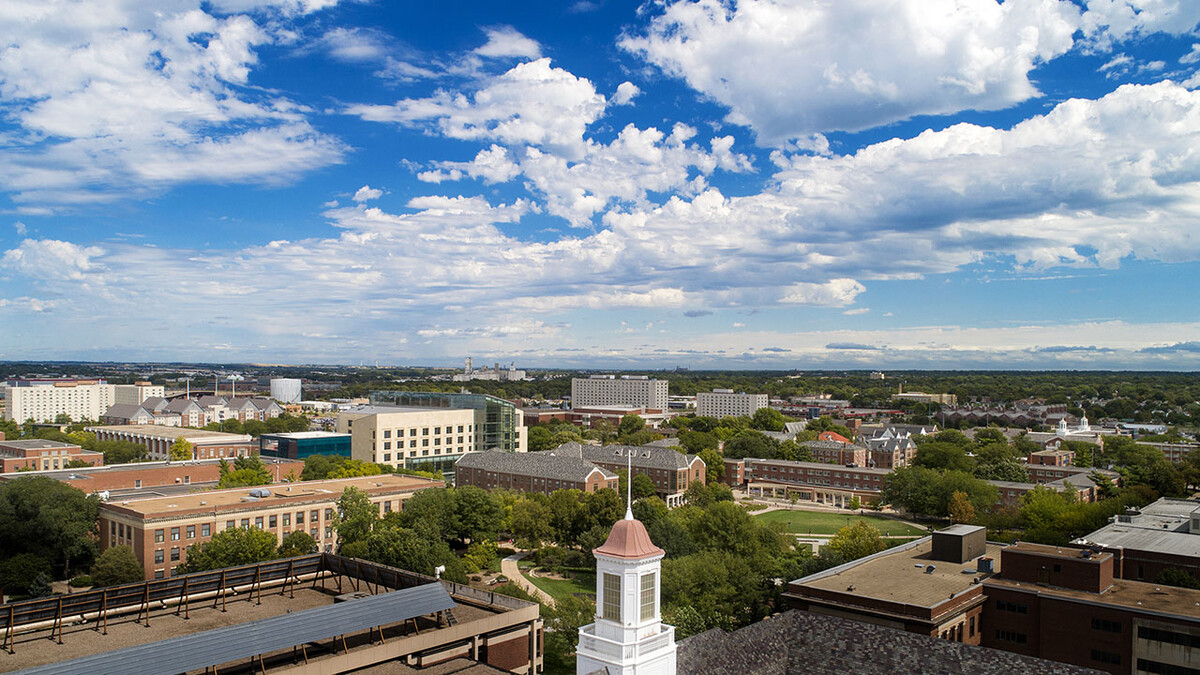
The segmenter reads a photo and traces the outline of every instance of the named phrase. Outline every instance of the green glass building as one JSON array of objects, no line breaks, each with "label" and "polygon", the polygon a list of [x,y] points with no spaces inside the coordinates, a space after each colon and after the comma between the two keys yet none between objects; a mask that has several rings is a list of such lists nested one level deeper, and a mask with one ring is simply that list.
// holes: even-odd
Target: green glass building
[{"label": "green glass building", "polygon": [[496,448],[509,452],[519,451],[521,416],[515,405],[509,401],[484,394],[390,391],[374,391],[370,393],[371,405],[416,407],[423,408],[473,409],[475,418],[475,451],[484,451]]}]

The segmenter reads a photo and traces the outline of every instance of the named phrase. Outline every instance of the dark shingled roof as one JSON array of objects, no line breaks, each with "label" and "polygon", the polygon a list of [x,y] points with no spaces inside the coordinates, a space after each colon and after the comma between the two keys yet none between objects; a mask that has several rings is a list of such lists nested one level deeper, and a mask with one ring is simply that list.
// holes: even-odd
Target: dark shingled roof
[{"label": "dark shingled roof", "polygon": [[606,479],[616,479],[617,475],[578,457],[553,454],[549,452],[515,453],[495,449],[484,452],[466,453],[456,463],[456,467],[462,467],[556,480],[583,482],[595,470],[600,470]]},{"label": "dark shingled roof", "polygon": [[994,674],[1034,673],[1053,675],[1095,674],[1099,671],[926,636],[861,622],[793,610],[729,633],[714,629],[679,641],[676,672],[697,675],[736,673],[740,675],[783,675],[794,673],[824,675],[963,674]]},{"label": "dark shingled roof", "polygon": [[616,445],[598,446],[575,443],[568,443],[546,452],[562,456],[576,457],[592,462],[602,462],[610,464],[626,464],[628,455],[633,451],[632,465],[639,468],[662,469],[686,469],[697,459],[696,455],[682,454],[671,448],[652,446],[634,446]]}]

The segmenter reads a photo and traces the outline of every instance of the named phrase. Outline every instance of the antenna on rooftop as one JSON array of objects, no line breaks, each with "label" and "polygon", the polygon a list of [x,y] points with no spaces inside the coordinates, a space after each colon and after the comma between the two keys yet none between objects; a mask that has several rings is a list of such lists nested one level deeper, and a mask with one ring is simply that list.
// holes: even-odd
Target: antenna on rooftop
[{"label": "antenna on rooftop", "polygon": [[631,448],[628,452],[627,457],[627,511],[625,516],[625,520],[633,520],[632,507],[632,457],[635,450]]}]

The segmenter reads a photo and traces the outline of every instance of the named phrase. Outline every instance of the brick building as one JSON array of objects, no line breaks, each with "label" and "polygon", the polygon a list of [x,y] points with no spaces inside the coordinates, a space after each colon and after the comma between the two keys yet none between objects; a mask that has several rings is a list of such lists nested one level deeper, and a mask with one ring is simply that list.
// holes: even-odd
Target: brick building
[{"label": "brick building", "polygon": [[275,533],[279,541],[292,531],[306,531],[327,550],[332,550],[337,540],[334,528],[336,503],[346,487],[354,487],[366,492],[382,514],[401,509],[403,501],[420,490],[444,486],[444,482],[415,476],[388,474],[344,479],[273,484],[265,487],[207,491],[137,500],[114,501],[100,505],[100,551],[116,545],[130,545],[146,571],[146,579],[171,577],[175,567],[186,561],[187,547],[210,539],[217,531],[236,527],[257,527]]},{"label": "brick building", "polygon": [[0,474],[21,471],[62,469],[70,461],[82,461],[94,466],[103,465],[103,454],[85,450],[77,445],[42,439],[30,439],[8,441],[0,440]]},{"label": "brick building", "polygon": [[455,464],[455,486],[473,485],[484,489],[503,489],[548,494],[560,489],[576,489],[585,492],[593,492],[606,488],[618,489],[618,475],[579,457],[558,455],[551,452],[515,453],[494,450],[486,452],[465,454]]},{"label": "brick building", "polygon": [[784,498],[794,495],[800,500],[845,507],[857,496],[862,502],[878,499],[889,470],[869,467],[852,467],[814,462],[748,458],[737,461],[742,463],[741,471],[726,462],[726,475],[742,474],[747,493]]},{"label": "brick building", "polygon": [[1001,575],[982,582],[987,601],[983,646],[1094,668],[1116,674],[1133,673],[1179,674],[1200,672],[1200,591],[1119,579],[1115,573],[1115,556],[1110,553],[1025,543],[1019,543],[1002,550]]},{"label": "brick building", "polygon": [[[40,475],[49,477],[88,493],[145,491],[154,497],[165,488],[176,488],[186,490],[214,487],[219,480],[219,459],[182,462],[151,462],[120,464],[63,470],[40,471],[35,473],[22,473],[2,478],[14,478],[27,475]],[[303,470],[303,462],[264,458],[267,468],[277,482],[283,480],[293,470],[297,475]]]},{"label": "brick building", "polygon": [[692,482],[697,481],[703,484],[706,480],[706,464],[698,456],[679,453],[673,449],[656,446],[626,446],[620,445],[598,446],[568,443],[548,452],[561,456],[578,457],[614,473],[626,470],[628,461],[632,467],[632,475],[645,474],[655,483],[657,493],[670,507],[683,504],[683,494]]},{"label": "brick building", "polygon": [[820,463],[859,466],[867,466],[869,449],[863,446],[837,440],[815,440],[802,442],[800,445],[809,449],[812,455],[812,461]]},{"label": "brick building", "polygon": [[1027,459],[1027,463],[1031,465],[1041,465],[1061,467],[1072,466],[1074,461],[1075,454],[1073,451],[1060,449],[1051,449],[1031,452]]},{"label": "brick building", "polygon": [[997,561],[1002,546],[986,542],[986,529],[977,526],[956,525],[924,538],[791,582],[785,595],[790,607],[812,613],[845,617],[868,623],[978,646],[983,641],[985,595],[979,582],[978,559],[982,557]]}]

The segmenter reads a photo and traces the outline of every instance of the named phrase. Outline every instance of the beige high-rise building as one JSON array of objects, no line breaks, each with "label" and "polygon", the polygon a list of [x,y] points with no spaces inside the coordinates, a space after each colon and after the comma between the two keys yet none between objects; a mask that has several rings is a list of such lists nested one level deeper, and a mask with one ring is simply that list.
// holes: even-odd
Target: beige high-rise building
[{"label": "beige high-rise building", "polygon": [[115,403],[137,405],[154,396],[163,397],[164,388],[147,382],[139,382],[132,385],[112,385],[101,379],[29,379],[19,378],[7,381],[3,413],[5,418],[21,423],[31,419],[39,423],[53,423],[59,416],[64,414],[70,417],[72,421],[97,420]]},{"label": "beige high-rise building", "polygon": [[131,385],[114,385],[114,404],[123,405],[139,405],[151,397],[165,398],[165,388],[161,385],[154,385],[148,381],[138,381]]},{"label": "beige high-rise building", "polygon": [[631,376],[593,375],[588,378],[573,378],[572,383],[572,408],[581,408],[611,406],[623,406],[644,408],[665,411],[668,407],[668,382],[664,380],[652,379],[646,376]]},{"label": "beige high-rise building", "polygon": [[696,406],[696,415],[720,418],[727,416],[752,416],[758,409],[768,407],[768,394],[749,394],[728,389],[715,389],[711,392],[703,392],[697,393]]},{"label": "beige high-rise building", "polygon": [[387,464],[402,468],[453,473],[455,461],[465,454],[475,450],[477,430],[474,411],[470,409],[449,409],[383,406],[360,406],[338,413],[337,432],[351,434],[352,458],[367,462]]}]

